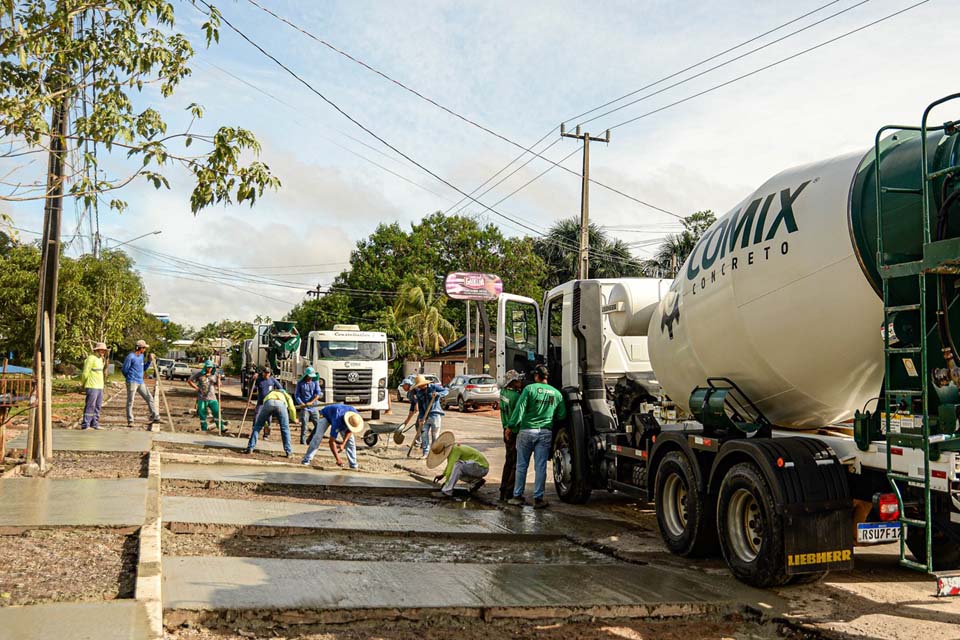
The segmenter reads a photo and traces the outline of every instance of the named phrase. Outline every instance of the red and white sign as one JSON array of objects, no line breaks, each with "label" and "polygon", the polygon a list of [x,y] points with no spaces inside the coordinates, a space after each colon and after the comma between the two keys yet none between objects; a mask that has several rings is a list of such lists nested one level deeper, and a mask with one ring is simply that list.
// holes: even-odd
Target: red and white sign
[{"label": "red and white sign", "polygon": [[448,296],[453,299],[464,300],[490,301],[498,299],[503,291],[503,284],[501,278],[492,274],[465,272],[455,272],[447,275],[445,282],[445,289]]}]

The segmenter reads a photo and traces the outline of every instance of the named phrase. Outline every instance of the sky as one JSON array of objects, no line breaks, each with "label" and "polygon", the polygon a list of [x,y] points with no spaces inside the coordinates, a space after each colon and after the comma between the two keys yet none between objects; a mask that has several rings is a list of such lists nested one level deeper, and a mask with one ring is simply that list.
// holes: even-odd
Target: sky
[{"label": "sky", "polygon": [[[912,5],[919,0],[782,0],[546,2],[327,1],[257,0],[296,25],[468,119],[526,148],[542,138],[538,151],[573,171],[554,168],[492,209],[467,200],[463,212],[499,225],[507,235],[534,235],[517,221],[542,233],[556,220],[580,214],[580,156],[576,140],[560,139],[557,127],[567,118],[568,128],[630,100],[645,99],[583,125],[595,137],[612,127],[610,144],[592,143],[590,177],[669,213],[673,216],[593,184],[590,193],[591,219],[627,242],[650,241],[677,229],[677,217],[708,208],[721,215],[780,170],[870,147],[878,127],[892,123],[918,123],[926,104],[959,88],[947,80],[956,76],[954,36],[940,25],[957,14],[957,0],[931,0],[886,21],[765,70],[756,70]],[[169,100],[147,87],[137,103],[159,109],[173,130],[187,126],[185,107],[198,102],[206,111],[193,130],[210,134],[222,125],[249,128],[263,145],[261,158],[282,181],[282,189],[267,193],[253,206],[212,206],[193,216],[189,209],[190,179],[184,170],[172,169],[169,191],[136,181],[119,194],[130,206],[122,215],[101,207],[99,224],[107,247],[147,234],[123,247],[137,262],[150,298],[149,309],[194,327],[223,318],[251,320],[258,315],[279,318],[318,284],[327,284],[346,265],[351,249],[381,223],[409,225],[437,210],[457,212],[462,195],[384,146],[223,25],[219,45],[206,49],[200,28],[205,17],[187,2],[176,0],[177,28],[195,43],[193,73]],[[368,129],[467,194],[521,153],[521,148],[449,114],[273,18],[246,0],[218,3],[225,18]],[[538,157],[477,200],[491,206],[552,166]],[[570,118],[655,82],[809,13],[805,18],[581,119]],[[42,202],[6,205],[17,227],[38,231],[42,221]],[[79,208],[67,202],[63,222],[71,253],[89,250],[89,240],[77,236]],[[31,181],[42,178],[45,162],[15,168],[0,160],[0,173]],[[131,169],[120,156],[104,161],[104,168],[119,175]],[[199,264],[234,278],[229,286],[209,279]],[[654,246],[636,246],[636,256],[648,256]],[[772,43],[822,19],[823,23]],[[171,264],[171,256],[194,264]]]}]

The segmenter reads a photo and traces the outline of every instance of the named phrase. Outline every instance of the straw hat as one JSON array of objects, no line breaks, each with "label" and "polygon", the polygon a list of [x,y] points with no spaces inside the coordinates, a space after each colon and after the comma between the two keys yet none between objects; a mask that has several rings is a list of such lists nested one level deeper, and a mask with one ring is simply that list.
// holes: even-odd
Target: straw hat
[{"label": "straw hat", "polygon": [[414,389],[429,385],[430,381],[422,375],[417,375],[413,382],[412,386]]},{"label": "straw hat", "polygon": [[103,342],[98,342],[93,346],[93,351],[102,351],[107,352],[108,350],[107,345]]},{"label": "straw hat", "polygon": [[451,431],[442,431],[431,446],[426,462],[426,466],[431,469],[438,466],[446,460],[451,450],[455,443],[455,434]]},{"label": "straw hat", "polygon": [[344,421],[348,429],[353,433],[358,433],[364,429],[364,421],[360,414],[352,411],[344,413]]}]

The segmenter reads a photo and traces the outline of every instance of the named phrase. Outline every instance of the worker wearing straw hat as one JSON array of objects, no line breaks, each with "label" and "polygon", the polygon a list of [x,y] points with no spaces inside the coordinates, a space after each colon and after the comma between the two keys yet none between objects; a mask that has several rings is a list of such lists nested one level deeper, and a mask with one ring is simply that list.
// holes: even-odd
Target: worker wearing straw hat
[{"label": "worker wearing straw hat", "polygon": [[94,353],[88,356],[84,363],[81,378],[85,392],[85,403],[81,429],[100,429],[99,421],[103,398],[105,361],[108,351],[106,344],[98,341],[93,348]]},{"label": "worker wearing straw hat", "polygon": [[411,412],[401,425],[405,428],[412,420],[415,406],[418,410],[417,420],[423,422],[420,437],[422,448],[422,458],[427,457],[432,440],[436,439],[441,427],[441,419],[445,414],[439,401],[449,393],[448,389],[439,384],[432,383],[422,375],[417,375],[412,385],[413,391],[411,403]]},{"label": "worker wearing straw hat", "polygon": [[484,478],[489,471],[489,463],[482,453],[475,449],[466,445],[456,444],[454,432],[444,430],[436,439],[431,447],[426,463],[427,467],[432,469],[446,461],[445,471],[434,478],[435,483],[444,482],[442,492],[445,496],[452,497],[455,484],[462,479],[466,482],[470,482],[469,490],[472,494],[485,484]]},{"label": "worker wearing straw hat", "polygon": [[[344,404],[336,403],[323,407],[320,411],[320,421],[311,434],[307,451],[301,463],[306,466],[310,466],[328,426],[330,430],[329,437],[329,444],[338,466],[344,466],[339,454],[345,452],[350,469],[358,469],[355,440],[354,435],[364,431],[364,421],[354,407]],[[338,437],[343,439],[338,443]]]}]

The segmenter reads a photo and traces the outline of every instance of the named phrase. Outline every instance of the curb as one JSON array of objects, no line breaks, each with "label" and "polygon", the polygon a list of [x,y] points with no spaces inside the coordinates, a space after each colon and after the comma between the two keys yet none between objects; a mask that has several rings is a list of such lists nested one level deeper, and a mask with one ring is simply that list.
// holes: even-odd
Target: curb
[{"label": "curb", "polygon": [[149,627],[149,637],[153,640],[163,640],[162,574],[160,490],[161,482],[161,456],[155,451],[149,454],[145,520],[140,529],[137,574],[135,590],[135,599],[143,603],[146,609]]}]

